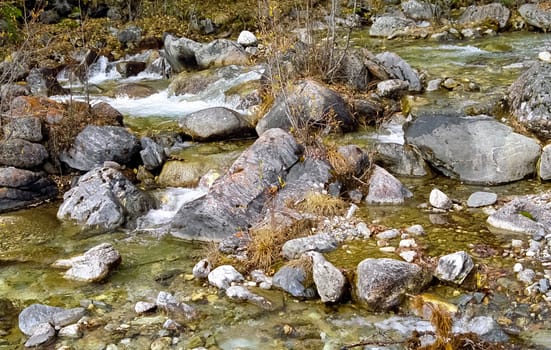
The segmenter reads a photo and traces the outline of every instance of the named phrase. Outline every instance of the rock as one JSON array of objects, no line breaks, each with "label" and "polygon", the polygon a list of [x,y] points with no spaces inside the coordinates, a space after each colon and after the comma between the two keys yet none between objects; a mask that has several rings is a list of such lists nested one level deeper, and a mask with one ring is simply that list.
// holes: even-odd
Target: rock
[{"label": "rock", "polygon": [[11,139],[0,141],[0,164],[20,168],[30,169],[33,168],[38,167],[43,164],[45,160],[49,157],[47,150],[42,144],[34,143],[21,139],[9,138]]},{"label": "rock", "polygon": [[390,229],[381,232],[376,235],[377,239],[382,240],[388,240],[396,238],[400,236],[400,231],[397,229]]},{"label": "rock", "polygon": [[43,137],[42,130],[42,124],[39,118],[33,117],[21,117],[17,118],[10,118],[7,123],[2,126],[3,134],[5,139],[20,139],[25,140],[31,142],[38,142],[42,141]]},{"label": "rock", "polygon": [[368,193],[365,200],[369,204],[401,204],[408,198],[412,197],[413,195],[401,182],[381,167],[375,165],[370,180]]},{"label": "rock", "polygon": [[[364,63],[365,59],[361,53],[353,50],[347,50],[346,52],[342,53],[343,57],[333,78],[331,78],[333,82],[343,82],[356,91],[364,92],[368,90],[368,85],[371,79],[369,69]],[[341,56],[341,53],[337,54]]]},{"label": "rock", "polygon": [[487,206],[495,204],[497,200],[497,194],[490,192],[486,192],[478,191],[480,192],[475,192],[470,195],[467,201],[467,206],[473,208]]},{"label": "rock", "polygon": [[473,25],[481,24],[482,22],[486,22],[490,20],[495,20],[499,25],[500,30],[505,28],[510,17],[510,11],[507,7],[500,3],[495,2],[490,4],[478,6],[474,5],[469,6],[458,19],[459,23],[464,25],[468,24]]},{"label": "rock", "polygon": [[121,61],[116,64],[116,69],[123,78],[126,78],[138,75],[140,73],[146,69],[147,65],[145,62],[135,61]]},{"label": "rock", "polygon": [[58,335],[60,337],[71,338],[75,339],[77,338],[81,338],[83,334],[81,327],[81,325],[77,323],[78,324],[74,324],[70,325],[64,327],[59,330]]},{"label": "rock", "polygon": [[31,91],[32,95],[41,96],[47,96],[65,94],[66,90],[62,88],[57,79],[57,75],[60,69],[44,68],[34,68],[30,70],[28,77],[26,77],[26,81]]},{"label": "rock", "polygon": [[298,161],[302,151],[300,147],[291,135],[280,129],[270,129],[260,136],[233,164],[227,172],[212,185],[206,196],[185,204],[179,211],[171,225],[171,234],[187,239],[220,240],[233,234],[241,228],[245,228],[257,219],[267,198],[265,189],[286,179],[286,173],[290,167]]},{"label": "rock", "polygon": [[424,115],[417,118],[405,128],[405,140],[419,149],[425,160],[445,175],[470,183],[485,184],[499,184],[519,180],[534,172],[535,164],[541,149],[535,140],[513,132],[511,128],[487,116],[468,117],[449,115]]},{"label": "rock", "polygon": [[147,302],[140,301],[135,304],[135,312],[139,315],[140,315],[151,312],[155,310],[156,310],[157,306],[156,304],[148,302]]},{"label": "rock", "polygon": [[82,255],[67,259],[57,260],[53,265],[54,267],[61,268],[69,268],[63,276],[68,279],[85,282],[99,282],[105,279],[110,272],[119,265],[122,259],[118,251],[114,249],[112,245],[108,243],[103,243],[88,250]]},{"label": "rock", "polygon": [[133,25],[129,26],[129,27],[119,30],[117,34],[117,39],[123,44],[127,45],[130,43],[137,43],[140,39],[142,34],[142,30],[138,27]]},{"label": "rock", "polygon": [[244,137],[252,134],[253,129],[246,119],[238,113],[230,109],[223,107],[213,107],[195,112],[181,118],[179,124],[184,133],[199,141],[228,139],[234,137]]},{"label": "rock", "polygon": [[237,43],[245,47],[253,46],[257,46],[258,42],[257,38],[256,37],[252,32],[245,30],[240,32],[239,37],[238,35]]},{"label": "rock", "polygon": [[295,266],[285,265],[277,271],[273,278],[273,286],[274,286],[283,290],[297,298],[311,299],[316,296],[316,291],[306,277],[312,272],[306,271],[304,266]]},{"label": "rock", "polygon": [[19,96],[27,96],[31,94],[30,88],[27,86],[23,86],[19,84],[11,83],[8,83],[0,85],[0,99],[3,108],[9,106],[10,102],[15,98]]},{"label": "rock", "polygon": [[439,90],[442,83],[443,83],[443,79],[442,78],[438,78],[436,79],[430,80],[427,84],[426,91],[429,92],[435,91]]},{"label": "rock", "polygon": [[85,308],[76,308],[68,309],[40,304],[32,304],[23,310],[19,315],[19,328],[26,336],[32,336],[36,328],[41,324],[47,323],[52,325],[55,327],[63,327],[75,323],[85,316],[86,312]]},{"label": "rock", "polygon": [[271,310],[273,307],[271,302],[265,298],[251,292],[246,288],[242,286],[231,286],[226,289],[226,294],[230,299],[249,302],[258,306],[266,310]]},{"label": "rock", "polygon": [[160,174],[158,177],[157,182],[160,186],[167,187],[185,187],[196,186],[200,179],[205,173],[207,171],[201,163],[195,162],[190,162],[175,160],[169,160],[164,164]]},{"label": "rock", "polygon": [[[267,130],[273,128],[281,128],[287,130],[297,126],[303,128],[315,126],[321,128],[337,128],[344,131],[348,131],[356,128],[356,123],[345,102],[341,96],[337,93],[312,80],[303,80],[290,86],[286,94],[278,96],[270,109],[259,121],[256,127],[257,135],[261,135]],[[290,106],[294,113],[291,121],[288,113]]]},{"label": "rock", "polygon": [[129,223],[150,209],[154,207],[153,199],[134,185],[121,173],[117,169],[102,167],[93,169],[84,175],[80,177],[76,185],[64,194],[64,200],[57,212],[57,217],[61,220],[71,219],[76,221],[87,229],[112,230]]},{"label": "rock", "polygon": [[522,18],[529,24],[533,26],[541,29],[547,32],[551,27],[551,9],[543,4],[525,3],[519,7],[518,11]]},{"label": "rock", "polygon": [[334,237],[326,233],[319,233],[319,234],[298,238],[292,239],[284,243],[281,253],[288,260],[299,258],[304,253],[308,251],[325,252],[329,252],[338,248],[338,242]]},{"label": "rock", "polygon": [[[178,301],[172,294],[162,291],[158,295],[156,301],[157,307],[163,310],[168,313],[170,318],[175,318],[176,323],[181,322],[189,321],[195,319],[198,315],[195,309],[191,306],[185,303]],[[171,329],[170,328],[162,326],[165,328]]]},{"label": "rock", "polygon": [[434,207],[438,209],[448,210],[452,208],[453,204],[452,200],[444,193],[438,189],[432,189],[429,198],[429,203]]},{"label": "rock", "polygon": [[211,271],[212,267],[211,263],[206,259],[203,259],[197,263],[193,268],[192,272],[194,277],[198,279],[206,279]]},{"label": "rock", "polygon": [[410,147],[395,143],[380,143],[376,144],[376,150],[375,161],[384,168],[390,172],[398,175],[409,176],[424,176],[428,175],[430,170],[420,154],[415,147]]},{"label": "rock", "polygon": [[419,266],[414,264],[392,259],[375,259],[369,258],[362,261],[357,267],[356,288],[356,297],[360,303],[364,304],[368,308],[377,311],[384,311],[389,310],[400,305],[407,294],[415,294],[419,292],[430,282],[431,276]]},{"label": "rock", "polygon": [[467,333],[471,332],[476,334],[482,339],[489,342],[497,342],[495,343],[507,342],[509,338],[504,332],[496,321],[492,317],[488,316],[478,316],[473,318],[466,323],[464,332],[457,329],[458,328],[454,324],[453,331],[455,333]]},{"label": "rock", "polygon": [[167,33],[164,38],[164,47],[165,57],[174,72],[177,73],[182,72],[187,66],[192,68],[197,66],[197,61],[195,56],[195,52],[202,48],[203,44],[194,41],[186,38],[177,38]]},{"label": "rock", "polygon": [[128,164],[138,153],[140,149],[139,140],[123,127],[111,126],[100,126],[88,125],[84,130],[79,133],[69,151],[60,153],[60,159],[72,168],[84,171],[87,171],[102,165],[106,161],[114,161],[120,164]]},{"label": "rock", "polygon": [[94,103],[91,107],[92,113],[98,118],[99,118],[111,121],[116,125],[123,126],[123,115],[117,110],[107,103],[105,102]]},{"label": "rock", "polygon": [[377,92],[381,97],[394,98],[398,99],[403,94],[408,90],[409,83],[403,80],[397,79],[391,79],[382,81],[377,84]]},{"label": "rock", "polygon": [[540,195],[534,195],[520,196],[507,203],[487,218],[487,223],[492,227],[501,230],[523,233],[532,235],[536,237],[542,237],[551,233],[551,210],[547,204],[551,199],[551,192],[546,192]]},{"label": "rock", "polygon": [[407,17],[412,19],[416,21],[422,21],[424,20],[431,21],[440,16],[442,12],[441,8],[437,5],[426,2],[414,0],[408,0],[400,4],[400,5],[404,13]]},{"label": "rock", "polygon": [[12,167],[0,167],[0,212],[19,209],[23,208],[42,201],[55,198],[58,192],[56,183],[41,172],[34,172],[29,170],[25,170]]},{"label": "rock", "polygon": [[545,181],[551,180],[551,144],[544,146],[537,168],[537,171],[540,178]]},{"label": "rock", "polygon": [[458,252],[446,255],[439,258],[437,267],[434,273],[435,277],[443,281],[451,282],[460,285],[472,270],[474,266],[472,259],[467,253],[463,251]]},{"label": "rock", "polygon": [[209,43],[201,46],[195,51],[195,58],[198,65],[202,68],[218,67],[232,65],[247,65],[249,62],[249,57],[241,45],[233,41],[225,39],[217,39]]},{"label": "rock", "polygon": [[[537,61],[529,69],[525,70],[509,88],[508,95],[511,113],[521,124],[540,138],[546,140],[551,140],[551,97],[548,92],[551,91],[551,64]],[[549,19],[551,22],[551,12],[549,12]],[[551,29],[551,23],[549,28]]]},{"label": "rock", "polygon": [[220,289],[227,289],[232,283],[237,282],[242,282],[244,279],[241,273],[238,272],[233,266],[229,265],[223,265],[218,267],[211,271],[208,275],[208,280],[210,284]]},{"label": "rock", "polygon": [[114,91],[115,97],[120,98],[122,97],[134,99],[144,98],[153,95],[158,91],[154,88],[144,84],[134,83],[127,83],[118,86]]},{"label": "rock", "polygon": [[140,152],[140,156],[144,165],[147,170],[153,170],[159,167],[164,163],[166,159],[166,155],[162,146],[158,144],[150,138],[143,136],[140,141],[142,149]]},{"label": "rock", "polygon": [[395,16],[385,15],[386,16],[377,17],[374,21],[372,25],[369,30],[369,35],[377,37],[390,37],[395,35],[396,33],[405,31],[416,26],[413,20]]},{"label": "rock", "polygon": [[33,333],[29,339],[25,343],[25,347],[36,347],[41,345],[45,345],[53,341],[55,337],[55,329],[51,324],[47,323],[41,323],[35,327]]},{"label": "rock", "polygon": [[374,94],[369,97],[371,98],[363,99],[357,99],[353,100],[353,109],[355,113],[359,120],[363,120],[367,123],[376,123],[383,115],[384,109],[384,105],[381,99]]},{"label": "rock", "polygon": [[421,236],[426,234],[426,233],[422,225],[418,224],[414,225],[413,225],[405,229],[406,233],[417,236]]},{"label": "rock", "polygon": [[409,83],[408,90],[415,92],[421,92],[423,87],[421,81],[417,72],[404,60],[396,54],[392,52],[383,52],[375,56],[378,62],[382,64],[390,74],[392,78],[400,79]]},{"label": "rock", "polygon": [[340,301],[346,293],[347,281],[345,277],[341,271],[323,257],[323,255],[314,251],[310,251],[306,255],[312,257],[313,268],[313,279],[319,296],[322,302],[327,303],[334,303]]},{"label": "rock", "polygon": [[525,284],[532,284],[536,276],[536,274],[534,270],[530,269],[525,269],[517,273],[517,279]]},{"label": "rock", "polygon": [[338,154],[342,156],[344,162],[343,166],[347,169],[346,173],[349,173],[355,176],[360,177],[367,171],[368,171],[371,164],[369,157],[369,155],[356,145],[346,145],[340,146],[337,149]]}]

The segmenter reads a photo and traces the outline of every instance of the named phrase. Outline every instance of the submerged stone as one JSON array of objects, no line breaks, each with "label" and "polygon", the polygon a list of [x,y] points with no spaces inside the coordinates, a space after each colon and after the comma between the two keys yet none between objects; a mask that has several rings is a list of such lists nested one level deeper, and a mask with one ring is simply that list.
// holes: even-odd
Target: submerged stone
[{"label": "submerged stone", "polygon": [[443,281],[452,282],[456,284],[461,284],[472,270],[474,266],[472,259],[467,253],[463,251],[458,252],[446,255],[439,258],[437,267],[434,274],[437,278]]}]

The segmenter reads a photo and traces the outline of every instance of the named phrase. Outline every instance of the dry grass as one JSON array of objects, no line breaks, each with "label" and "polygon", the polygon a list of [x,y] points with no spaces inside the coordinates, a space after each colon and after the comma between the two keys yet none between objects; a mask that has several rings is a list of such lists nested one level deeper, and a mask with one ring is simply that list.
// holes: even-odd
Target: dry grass
[{"label": "dry grass", "polygon": [[295,205],[295,209],[304,212],[312,214],[319,216],[336,216],[343,215],[347,207],[347,203],[339,198],[318,192],[308,192],[305,196],[304,200]]}]

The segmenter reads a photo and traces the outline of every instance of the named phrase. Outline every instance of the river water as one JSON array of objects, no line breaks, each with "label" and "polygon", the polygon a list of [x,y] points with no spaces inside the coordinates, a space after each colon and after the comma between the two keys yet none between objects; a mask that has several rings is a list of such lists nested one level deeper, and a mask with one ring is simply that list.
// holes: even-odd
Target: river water
[{"label": "river water", "polygon": [[[156,193],[163,206],[143,219],[153,230],[136,232],[119,231],[95,236],[85,236],[74,225],[56,220],[57,203],[0,215],[0,300],[17,310],[34,303],[74,307],[94,301],[96,306],[90,309],[91,318],[99,325],[86,331],[82,339],[59,339],[56,346],[68,345],[76,349],[103,349],[111,343],[122,349],[148,349],[152,341],[163,335],[162,325],[166,317],[160,314],[149,317],[137,317],[132,309],[137,301],[153,301],[160,291],[168,291],[196,307],[201,315],[200,320],[189,324],[173,348],[186,348],[191,345],[227,349],[338,349],[339,345],[356,343],[370,336],[388,339],[401,339],[398,330],[402,325],[399,321],[388,330],[390,314],[372,314],[353,305],[326,306],[317,301],[297,301],[277,291],[258,291],[275,303],[274,311],[266,312],[253,305],[240,304],[227,300],[224,295],[200,282],[188,278],[194,263],[204,255],[204,246],[161,235],[153,228],[167,221],[182,203],[200,194],[198,189],[167,189]],[[411,111],[459,109],[500,97],[521,72],[537,57],[538,52],[551,49],[551,40],[547,34],[515,33],[462,42],[440,43],[423,40],[408,42],[376,40],[357,32],[352,43],[359,47],[366,47],[376,53],[387,50],[396,52],[414,67],[426,72],[428,79],[452,77],[458,80],[476,82],[481,92],[437,91],[410,98]],[[427,201],[430,189],[437,187],[453,198],[464,202],[472,192],[480,190],[492,191],[501,196],[535,193],[551,189],[551,184],[532,179],[495,187],[472,186],[439,176],[419,179],[401,178],[414,194],[414,198],[402,206],[362,206],[357,214],[367,222],[399,228],[421,223],[428,234],[419,240],[426,248],[426,253],[433,256],[464,250],[471,252],[477,247],[493,248],[500,252],[509,247],[512,236],[491,233],[485,224],[486,214],[481,210],[465,210],[436,216],[418,207]],[[155,128],[174,127],[174,116],[211,106],[227,106],[222,88],[202,96],[172,97],[165,90],[167,84],[153,76],[142,76],[139,81],[162,89],[156,94],[144,99],[112,98],[97,95],[91,98],[105,100],[124,113],[127,125],[139,131]],[[122,265],[104,283],[87,285],[63,279],[61,272],[50,267],[55,260],[78,254],[101,242],[111,242],[123,257]],[[358,262],[368,257],[398,257],[381,251],[374,240],[354,242],[327,255],[341,269],[353,270]],[[527,347],[551,348],[551,324],[533,320],[519,325],[523,332],[513,341],[523,343]],[[25,340],[17,328],[16,312],[0,312],[0,350],[20,349]],[[529,307],[530,302],[504,288],[496,291],[486,307],[496,319],[507,314],[513,302]],[[368,145],[378,139],[400,140],[400,131],[376,130],[364,130],[343,136],[338,142]],[[473,255],[476,263],[505,271],[503,286],[515,285],[512,267],[515,261],[497,254]],[[235,146],[229,141],[204,144],[189,143],[186,149],[187,155],[226,152],[244,148],[251,140]],[[447,286],[434,286],[427,292],[449,302],[456,303],[471,292]],[[94,77],[96,83],[108,85],[121,80],[104,64]],[[256,79],[255,72],[237,74],[236,80]],[[515,237],[526,241],[528,237]]]}]

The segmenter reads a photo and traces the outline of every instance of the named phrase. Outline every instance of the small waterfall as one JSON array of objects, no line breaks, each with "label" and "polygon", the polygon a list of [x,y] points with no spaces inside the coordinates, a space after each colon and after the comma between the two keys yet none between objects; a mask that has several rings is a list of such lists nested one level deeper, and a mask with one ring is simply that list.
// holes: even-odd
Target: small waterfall
[{"label": "small waterfall", "polygon": [[95,63],[91,64],[89,68],[88,75],[89,83],[94,84],[99,84],[105,81],[110,80],[116,80],[121,78],[121,76],[116,69],[115,63],[110,63],[106,56],[100,56]]}]

